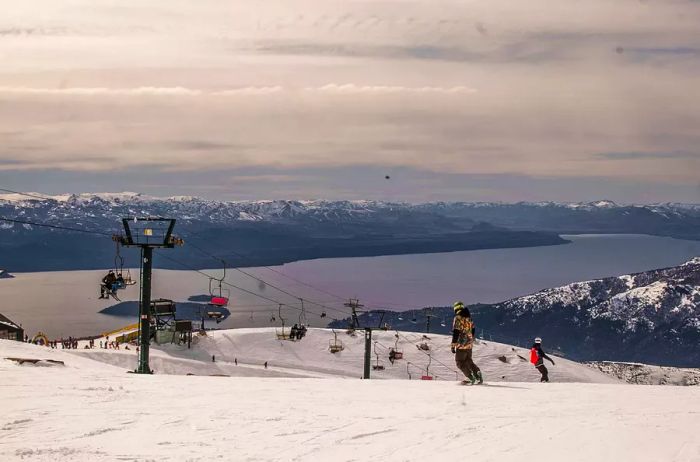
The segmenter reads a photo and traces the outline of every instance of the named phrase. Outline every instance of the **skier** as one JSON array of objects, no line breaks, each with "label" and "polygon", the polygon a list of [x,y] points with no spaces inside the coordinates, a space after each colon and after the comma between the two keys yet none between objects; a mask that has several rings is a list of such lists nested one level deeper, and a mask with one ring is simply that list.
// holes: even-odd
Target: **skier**
[{"label": "skier", "polygon": [[544,359],[548,360],[554,365],[555,365],[554,361],[545,353],[541,346],[542,341],[540,337],[536,337],[531,352],[530,360],[536,368],[541,374],[541,382],[549,382],[548,374],[548,370],[544,364]]},{"label": "skier", "polygon": [[475,328],[469,311],[460,300],[453,305],[455,316],[453,322],[453,334],[451,346],[452,353],[455,354],[455,361],[457,366],[464,374],[468,380],[461,381],[464,384],[471,383],[472,385],[476,383],[483,384],[483,378],[480,370],[473,361],[472,357]]}]

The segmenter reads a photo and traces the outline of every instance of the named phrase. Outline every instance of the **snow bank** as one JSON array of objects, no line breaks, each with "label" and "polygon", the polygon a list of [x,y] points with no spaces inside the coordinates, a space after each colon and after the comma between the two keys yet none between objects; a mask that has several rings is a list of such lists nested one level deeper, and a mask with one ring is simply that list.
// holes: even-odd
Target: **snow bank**
[{"label": "snow bank", "polygon": [[[330,377],[360,378],[363,374],[364,356],[364,336],[361,330],[352,337],[342,330],[336,330],[338,340],[345,349],[332,355],[328,347],[336,338],[331,329],[309,329],[306,337],[300,341],[277,340],[276,328],[250,328],[215,331],[209,331],[205,337],[197,336],[192,348],[169,344],[151,347],[151,367],[158,373],[184,375],[190,373],[200,375],[223,374],[235,376],[268,375],[274,371],[277,376]],[[372,370],[372,379],[417,379],[427,374],[438,380],[452,381],[464,378],[457,370],[450,348],[451,337],[431,333],[428,337],[412,332],[374,331],[372,364],[383,366],[383,370]],[[474,358],[488,381],[503,382],[539,382],[540,375],[529,362],[529,350],[499,343],[480,340],[474,349]],[[551,380],[557,382],[618,383],[618,380],[582,364],[555,357],[556,366],[549,366]],[[132,370],[136,368],[136,354],[134,350],[122,351],[104,350],[75,350],[74,353]],[[390,363],[389,348],[396,348],[403,353],[403,359]],[[418,348],[424,342],[430,350],[425,351]],[[241,371],[242,365],[253,369]],[[263,366],[266,361],[269,365],[266,371]],[[212,363],[212,355],[217,361]]]},{"label": "snow bank", "polygon": [[11,355],[34,355],[64,359],[67,366],[46,368],[20,365],[0,359],[0,461],[49,461],[142,460],[174,461],[251,460],[280,461],[294,460],[323,461],[375,460],[379,461],[458,460],[469,459],[504,462],[528,460],[582,462],[629,461],[695,461],[700,459],[700,441],[697,437],[697,416],[700,411],[700,388],[558,383],[548,384],[521,383],[466,387],[443,381],[426,381],[260,378],[190,377],[166,375],[140,376],[74,354],[0,340],[0,358]]}]

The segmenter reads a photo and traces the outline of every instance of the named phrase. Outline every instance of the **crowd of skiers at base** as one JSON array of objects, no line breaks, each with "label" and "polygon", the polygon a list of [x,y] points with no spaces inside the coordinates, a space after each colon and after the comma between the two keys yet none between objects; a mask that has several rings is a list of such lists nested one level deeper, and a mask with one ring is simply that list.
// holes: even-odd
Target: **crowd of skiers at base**
[{"label": "crowd of skiers at base", "polygon": [[300,327],[297,323],[291,328],[290,336],[290,340],[300,340],[306,335],[307,331],[307,328],[303,323]]},{"label": "crowd of skiers at base", "polygon": [[[71,337],[67,339],[53,340],[49,340],[46,346],[52,349],[75,349],[79,349],[78,339]],[[120,344],[117,340],[109,341],[109,337],[108,335],[104,341],[99,341],[99,349],[111,349],[120,350]],[[94,339],[89,339],[82,349],[92,349],[97,348],[97,346]],[[25,342],[30,343],[28,336],[25,335]],[[129,345],[125,344],[125,350],[130,350]]]},{"label": "crowd of skiers at base", "polygon": [[[482,384],[483,380],[482,372],[474,362],[472,358],[472,353],[475,336],[475,326],[468,309],[463,302],[459,301],[453,304],[454,311],[453,332],[451,346],[451,351],[455,356],[455,361],[458,368],[462,371],[466,378],[468,378],[461,383]],[[540,382],[548,382],[549,380],[547,367],[544,364],[545,358],[554,365],[554,361],[544,352],[541,345],[542,341],[538,336],[530,350],[530,361],[541,374]]]}]

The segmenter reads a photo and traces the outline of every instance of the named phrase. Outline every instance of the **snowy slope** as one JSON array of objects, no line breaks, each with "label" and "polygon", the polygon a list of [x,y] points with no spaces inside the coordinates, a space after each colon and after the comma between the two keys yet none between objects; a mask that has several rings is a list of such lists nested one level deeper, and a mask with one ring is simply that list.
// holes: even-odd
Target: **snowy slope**
[{"label": "snowy slope", "polygon": [[[156,373],[209,375],[222,374],[237,376],[259,375],[362,378],[364,359],[364,339],[362,331],[351,337],[344,331],[336,331],[345,349],[332,355],[329,350],[329,343],[336,341],[333,332],[327,329],[310,329],[302,341],[279,341],[273,328],[254,329],[237,329],[208,332],[206,337],[197,336],[192,348],[168,344],[152,347],[152,367]],[[372,371],[372,379],[410,379],[416,380],[427,373],[439,380],[462,380],[462,373],[458,374],[449,346],[451,338],[441,335],[430,335],[427,340],[420,334],[399,331],[398,343],[393,331],[372,333],[382,370]],[[494,342],[480,341],[475,349],[474,357],[488,381],[527,382],[539,381],[539,374],[528,361],[530,351]],[[550,368],[550,379],[557,382],[619,383],[618,380],[578,363],[557,357],[557,365]],[[96,350],[78,350],[73,353],[133,370],[136,366],[136,350]],[[404,353],[404,358],[391,364],[388,358],[389,348],[396,347]],[[416,347],[424,342],[430,347],[429,353]],[[372,364],[377,365],[377,356],[373,354]],[[268,361],[268,371],[261,367]],[[211,362],[212,354],[217,362]]]},{"label": "snowy slope", "polygon": [[66,366],[40,367],[0,360],[0,461],[87,461],[146,460],[169,461],[255,460],[276,461],[424,460],[539,461],[601,462],[626,460],[687,462],[700,460],[700,441],[697,437],[697,416],[700,411],[700,388],[561,383],[545,384],[533,383],[497,384],[481,387],[462,387],[450,382],[327,379],[192,377],[165,375],[139,376],[68,353],[0,340],[0,356],[49,356],[66,361]]}]

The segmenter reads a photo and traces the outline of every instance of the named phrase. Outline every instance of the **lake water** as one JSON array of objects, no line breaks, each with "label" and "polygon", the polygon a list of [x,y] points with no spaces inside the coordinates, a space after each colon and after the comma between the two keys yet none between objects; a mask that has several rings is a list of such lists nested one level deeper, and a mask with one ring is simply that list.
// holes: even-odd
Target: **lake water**
[{"label": "lake water", "polygon": [[[358,298],[368,307],[407,310],[428,306],[450,305],[457,299],[470,303],[500,301],[571,282],[677,265],[700,254],[700,242],[639,235],[580,235],[567,237],[573,243],[558,246],[429,254],[312,260],[288,264],[274,269],[338,296]],[[114,303],[98,299],[98,283],[103,274],[97,270],[16,274],[16,279],[0,280],[0,312],[24,326],[32,334],[40,330],[54,337],[91,335],[132,323],[137,319],[98,314],[100,310]],[[297,306],[281,311],[288,324],[298,322],[300,302],[239,272],[229,270],[226,281],[273,300],[266,300],[231,289],[231,317],[219,327],[249,327],[269,325],[272,315],[278,318],[278,302]],[[306,301],[307,319],[313,325],[318,326],[334,318],[341,318],[347,312],[342,300],[315,290],[264,268],[252,268],[247,271],[300,297],[327,305],[325,309]],[[189,296],[208,293],[208,279],[200,275],[185,271],[155,270],[153,296],[185,301]],[[122,292],[123,300],[138,300],[138,284]],[[316,315],[327,311],[327,318],[321,319]],[[176,254],[177,249],[161,251]]]}]

